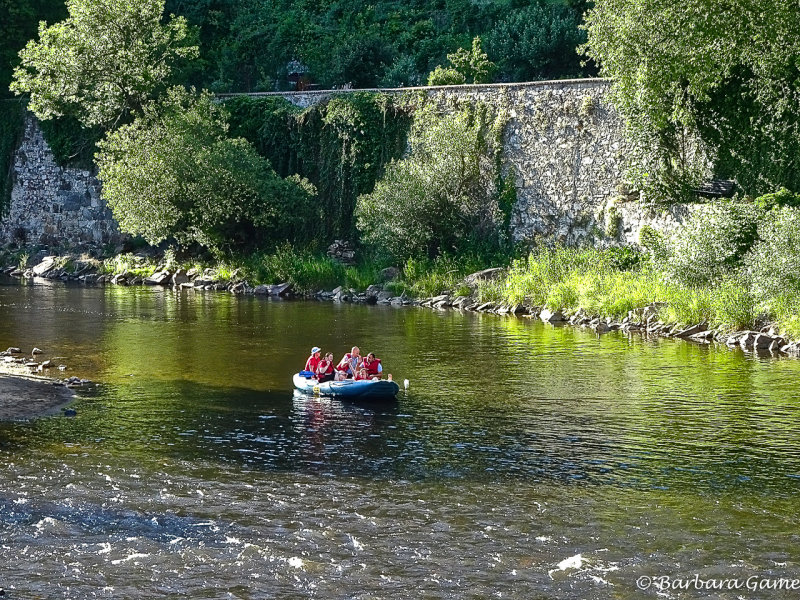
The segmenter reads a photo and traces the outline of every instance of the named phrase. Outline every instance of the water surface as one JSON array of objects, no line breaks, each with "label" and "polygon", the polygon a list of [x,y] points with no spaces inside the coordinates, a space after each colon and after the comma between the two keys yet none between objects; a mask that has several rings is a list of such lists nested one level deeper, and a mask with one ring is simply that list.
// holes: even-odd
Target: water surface
[{"label": "water surface", "polygon": [[[9,597],[386,598],[627,598],[656,597],[656,589],[637,590],[641,576],[724,578],[800,577],[797,495],[800,484],[799,360],[762,358],[724,349],[612,333],[598,338],[592,333],[519,319],[412,308],[351,306],[143,288],[85,288],[43,283],[32,286],[0,285],[0,346],[40,347],[69,365],[67,373],[101,382],[97,391],[78,398],[75,418],[58,416],[25,423],[0,423],[0,585]],[[296,396],[291,389],[291,373],[301,368],[312,344],[340,355],[354,344],[378,354],[395,379],[412,382],[394,404],[366,405]],[[782,597],[774,592],[668,592],[671,597]],[[576,568],[558,568],[569,557]]]}]

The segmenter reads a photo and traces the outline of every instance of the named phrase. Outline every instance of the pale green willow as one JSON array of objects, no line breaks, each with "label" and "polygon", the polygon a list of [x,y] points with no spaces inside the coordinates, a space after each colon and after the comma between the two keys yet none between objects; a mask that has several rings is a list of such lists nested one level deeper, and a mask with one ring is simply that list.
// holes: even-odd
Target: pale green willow
[{"label": "pale green willow", "polygon": [[187,24],[183,17],[171,17],[163,21],[164,0],[67,0],[69,18],[49,26],[44,21],[40,24],[38,41],[32,39],[20,53],[21,63],[15,70],[11,90],[18,94],[30,94],[29,108],[38,118],[45,120],[67,115],[75,117],[86,127],[98,126],[112,128],[132,113],[141,113],[144,106],[161,92],[168,82],[174,67],[180,60],[198,57],[198,47],[189,44]]}]

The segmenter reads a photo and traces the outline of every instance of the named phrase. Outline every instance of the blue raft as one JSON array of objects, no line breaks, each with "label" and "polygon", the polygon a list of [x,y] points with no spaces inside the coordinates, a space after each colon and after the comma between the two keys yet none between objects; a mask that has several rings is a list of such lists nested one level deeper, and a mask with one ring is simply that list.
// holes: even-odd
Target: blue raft
[{"label": "blue raft", "polygon": [[361,381],[349,380],[320,383],[315,378],[307,378],[298,373],[293,376],[293,382],[296,389],[305,393],[345,399],[360,400],[387,400],[394,399],[400,389],[395,381],[381,380],[365,380]]}]

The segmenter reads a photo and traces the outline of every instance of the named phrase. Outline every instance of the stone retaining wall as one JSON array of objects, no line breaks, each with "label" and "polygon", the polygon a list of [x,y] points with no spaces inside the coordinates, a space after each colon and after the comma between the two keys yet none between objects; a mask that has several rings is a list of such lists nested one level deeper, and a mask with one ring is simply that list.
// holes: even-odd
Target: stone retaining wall
[{"label": "stone retaining wall", "polygon": [[[505,171],[516,182],[517,200],[512,217],[513,237],[520,242],[601,246],[637,243],[639,230],[646,224],[664,232],[673,230],[696,210],[692,206],[674,207],[665,213],[650,213],[624,185],[625,160],[631,149],[623,136],[623,124],[609,102],[610,83],[602,78],[543,82],[372,90],[397,94],[420,90],[445,105],[451,99],[478,99],[504,109],[509,117],[505,132]],[[51,245],[84,246],[116,241],[120,234],[99,194],[100,185],[89,171],[58,167],[33,117],[27,117],[24,140],[16,154],[14,166],[15,181],[9,213],[0,222],[0,244],[23,235],[27,242]],[[309,106],[338,94],[367,90],[322,91],[250,94],[254,96],[278,95],[299,106]]]},{"label": "stone retaining wall", "polygon": [[118,241],[120,234],[110,211],[100,197],[100,183],[90,171],[59,166],[46,142],[35,118],[29,113],[26,118],[24,135],[20,146],[14,154],[14,181],[8,213],[0,221],[0,244],[11,241],[50,246],[91,247]]},{"label": "stone retaining wall", "polygon": [[[693,209],[687,208],[656,216],[638,202],[638,194],[630,194],[624,183],[625,158],[630,155],[631,148],[624,138],[623,123],[609,102],[610,81],[602,79],[579,79],[526,83],[423,87],[373,91],[397,94],[421,91],[445,106],[450,99],[468,99],[479,100],[504,109],[509,116],[504,135],[505,172],[514,178],[517,196],[511,223],[515,240],[521,242],[602,246],[637,242],[639,229],[646,224],[660,230],[674,230]],[[300,107],[307,107],[337,95],[351,93],[348,89],[280,93],[257,93],[250,96],[281,96]]]}]

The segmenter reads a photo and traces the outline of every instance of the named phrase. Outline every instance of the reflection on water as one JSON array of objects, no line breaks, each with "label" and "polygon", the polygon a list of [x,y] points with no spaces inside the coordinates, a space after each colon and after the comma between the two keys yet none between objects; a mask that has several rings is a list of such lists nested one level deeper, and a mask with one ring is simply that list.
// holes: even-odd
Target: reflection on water
[{"label": "reflection on water", "polygon": [[[729,350],[612,334],[604,336],[517,319],[424,310],[290,302],[145,288],[89,288],[52,286],[0,286],[0,345],[36,346],[65,357],[71,373],[102,382],[98,391],[77,401],[75,419],[55,417],[24,424],[0,424],[0,554],[9,568],[0,573],[0,586],[23,597],[157,597],[179,593],[194,597],[491,597],[641,597],[634,583],[639,576],[702,572],[705,576],[798,575],[795,497],[800,482],[800,425],[796,387],[800,360],[758,358]],[[341,354],[354,343],[378,354],[397,379],[409,378],[412,386],[394,402],[368,406],[293,394],[290,379],[314,344]],[[579,554],[580,568],[558,569],[559,562]]]}]

